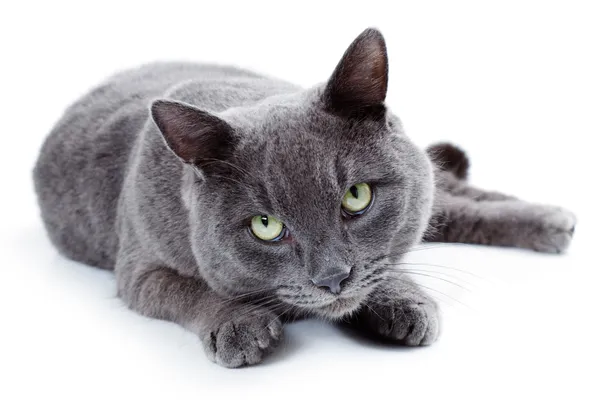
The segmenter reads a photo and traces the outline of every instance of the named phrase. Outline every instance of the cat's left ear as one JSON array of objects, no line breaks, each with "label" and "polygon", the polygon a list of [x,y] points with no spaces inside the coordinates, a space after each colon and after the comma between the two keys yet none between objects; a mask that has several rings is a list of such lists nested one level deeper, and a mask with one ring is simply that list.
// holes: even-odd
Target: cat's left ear
[{"label": "cat's left ear", "polygon": [[326,85],[323,97],[326,107],[334,112],[345,114],[353,114],[360,111],[377,110],[383,110],[383,104],[386,97],[388,82],[388,60],[386,46],[383,36],[378,30],[370,28],[359,35],[349,47],[338,64],[334,72]]},{"label": "cat's left ear", "polygon": [[201,110],[191,105],[176,101],[164,100],[158,100],[151,103],[151,116],[159,129],[168,148],[184,162],[200,168],[204,171],[215,165],[211,163],[218,160],[226,160],[232,152],[236,142],[233,129],[227,122],[211,113]]}]

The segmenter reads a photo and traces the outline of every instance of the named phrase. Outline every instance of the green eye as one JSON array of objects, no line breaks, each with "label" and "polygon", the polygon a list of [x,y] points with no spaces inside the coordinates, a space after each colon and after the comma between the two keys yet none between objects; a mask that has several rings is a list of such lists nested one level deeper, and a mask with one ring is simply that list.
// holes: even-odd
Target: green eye
[{"label": "green eye", "polygon": [[345,212],[352,215],[362,214],[370,204],[372,200],[372,194],[371,187],[366,183],[359,183],[351,186],[342,199],[342,206]]},{"label": "green eye", "polygon": [[258,238],[265,241],[277,241],[284,237],[284,226],[282,222],[276,218],[271,216],[263,215],[257,215],[252,218],[250,228],[253,234]]}]

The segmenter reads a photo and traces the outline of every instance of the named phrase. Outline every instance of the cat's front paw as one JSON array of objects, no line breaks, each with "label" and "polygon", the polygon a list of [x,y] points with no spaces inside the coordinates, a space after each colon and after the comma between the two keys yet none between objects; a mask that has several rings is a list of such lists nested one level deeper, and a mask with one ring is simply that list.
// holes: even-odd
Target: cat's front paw
[{"label": "cat's front paw", "polygon": [[432,344],[438,338],[440,327],[439,311],[436,303],[426,297],[418,295],[412,295],[385,302],[369,303],[360,314],[360,323],[367,328],[370,332],[374,332],[383,338],[399,342],[409,346],[423,346]]},{"label": "cat's front paw", "polygon": [[[256,364],[263,360],[276,346],[281,338],[283,325],[276,315],[270,311],[261,309],[257,312],[226,320],[212,326],[205,332],[202,340],[208,358],[222,366],[230,368]],[[231,315],[235,317],[235,312]]]},{"label": "cat's front paw", "polygon": [[528,235],[524,240],[531,249],[541,252],[552,253],[562,253],[569,247],[574,233],[576,222],[576,218],[574,214],[567,210],[559,207],[549,206],[535,206],[534,211],[530,216],[533,221]]}]

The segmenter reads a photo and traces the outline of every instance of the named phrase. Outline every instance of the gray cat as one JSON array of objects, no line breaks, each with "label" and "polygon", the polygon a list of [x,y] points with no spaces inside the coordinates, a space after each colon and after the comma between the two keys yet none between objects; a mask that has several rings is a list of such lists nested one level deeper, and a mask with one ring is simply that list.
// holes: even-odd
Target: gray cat
[{"label": "gray cat", "polygon": [[439,334],[438,307],[417,285],[393,267],[420,240],[523,247],[546,252],[563,252],[571,241],[575,220],[571,213],[558,208],[529,204],[508,196],[471,187],[466,181],[468,162],[462,150],[444,143],[420,151],[404,134],[400,120],[384,106],[388,79],[388,63],[384,39],[377,30],[367,29],[350,45],[328,82],[308,89],[232,67],[190,64],[153,64],[115,75],[71,106],[47,138],[33,174],[44,223],[54,245],[68,258],[115,271],[119,295],[131,309],[147,316],[176,322],[199,336],[210,359],[224,366],[234,367],[261,362],[282,337],[282,320],[315,315],[332,320],[342,318],[361,331],[411,346],[429,345]]}]

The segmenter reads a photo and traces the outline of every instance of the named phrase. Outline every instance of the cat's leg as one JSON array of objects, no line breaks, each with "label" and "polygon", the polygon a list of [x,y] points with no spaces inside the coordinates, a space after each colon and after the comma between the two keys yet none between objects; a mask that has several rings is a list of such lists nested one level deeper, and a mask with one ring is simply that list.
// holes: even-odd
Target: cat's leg
[{"label": "cat's leg", "polygon": [[442,242],[452,242],[516,247],[551,253],[560,253],[566,250],[571,242],[576,222],[575,216],[570,212],[559,207],[535,204],[517,200],[476,201],[470,198],[443,194],[436,202],[436,210],[431,220],[432,230],[425,237],[425,241]]},{"label": "cat's leg", "polygon": [[455,196],[468,198],[477,201],[495,201],[518,200],[516,197],[499,192],[486,190],[472,186],[468,181],[457,177],[450,172],[442,171],[438,171],[436,174],[436,186],[439,191]]},{"label": "cat's leg", "polygon": [[391,278],[372,292],[360,309],[351,319],[351,324],[359,330],[410,346],[429,345],[437,339],[440,328],[440,319],[438,307],[432,298],[427,295],[405,275],[398,275]]},{"label": "cat's leg", "polygon": [[183,276],[168,268],[154,265],[142,264],[133,260],[117,262],[117,276],[119,295],[130,308],[146,316],[175,322],[193,332],[199,336],[209,359],[226,367],[236,367],[258,363],[276,346],[282,335],[282,324],[275,313],[265,307],[255,306],[222,298],[209,288],[204,282],[197,278]]}]

